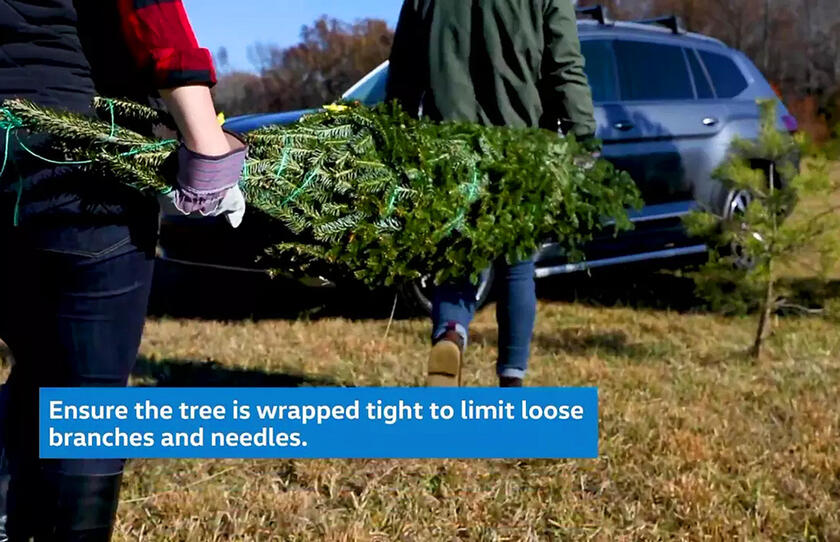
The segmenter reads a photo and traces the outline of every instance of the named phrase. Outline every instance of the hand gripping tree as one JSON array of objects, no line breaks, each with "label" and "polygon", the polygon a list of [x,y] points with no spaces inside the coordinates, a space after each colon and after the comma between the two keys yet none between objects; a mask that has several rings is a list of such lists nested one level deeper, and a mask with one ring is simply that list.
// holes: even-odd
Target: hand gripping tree
[{"label": "hand gripping tree", "polygon": [[[799,160],[807,146],[803,140],[777,128],[775,101],[761,101],[761,133],[755,141],[738,140],[733,145],[729,159],[715,172],[714,177],[723,183],[730,192],[750,195],[738,200],[749,204],[722,217],[707,211],[698,211],[685,218],[690,234],[709,239],[710,259],[694,276],[699,295],[707,299],[715,309],[731,313],[758,309],[759,319],[751,354],[755,358],[761,358],[764,341],[771,330],[773,314],[785,305],[788,292],[780,280],[784,271],[818,254],[818,272],[823,276],[831,269],[840,252],[840,204],[830,205],[830,196],[840,188],[840,183],[829,176],[827,160],[818,156],[810,156],[800,165]],[[828,203],[819,211],[807,212],[798,205],[800,201]]]}]

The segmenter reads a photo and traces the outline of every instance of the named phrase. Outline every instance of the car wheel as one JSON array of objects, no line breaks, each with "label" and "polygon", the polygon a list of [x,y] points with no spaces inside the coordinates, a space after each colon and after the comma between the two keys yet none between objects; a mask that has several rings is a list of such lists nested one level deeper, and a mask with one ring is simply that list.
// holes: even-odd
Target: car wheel
[{"label": "car wheel", "polygon": [[[430,277],[425,277],[407,285],[401,289],[402,298],[410,308],[419,313],[427,315],[431,315],[432,311],[432,300],[434,285]],[[476,308],[479,309],[486,305],[490,297],[494,278],[494,270],[490,268],[481,273],[476,295]]]},{"label": "car wheel", "polygon": [[[746,213],[746,211],[755,198],[751,191],[738,189],[731,191],[727,199],[727,203],[724,210],[724,218],[728,221],[736,221]],[[755,259],[746,254],[739,242],[733,242],[729,248],[735,267],[739,269],[752,269],[755,265]],[[747,225],[742,223],[741,228],[746,229]]]},{"label": "car wheel", "polygon": [[[723,213],[724,220],[737,222],[745,213],[755,199],[755,194],[748,190],[742,189],[734,189],[728,193],[724,206]],[[752,269],[755,265],[755,260],[744,252],[742,245],[734,241],[729,248],[735,266],[739,269]],[[764,169],[770,179],[771,172],[775,172],[772,162],[760,160],[753,160],[753,167]],[[781,189],[787,181],[774,173],[772,177],[774,186]],[[795,202],[791,202],[791,206],[779,217],[782,221],[787,217]],[[749,228],[746,223],[742,223],[740,227],[745,231]],[[760,234],[752,233],[758,240],[762,240]]]}]

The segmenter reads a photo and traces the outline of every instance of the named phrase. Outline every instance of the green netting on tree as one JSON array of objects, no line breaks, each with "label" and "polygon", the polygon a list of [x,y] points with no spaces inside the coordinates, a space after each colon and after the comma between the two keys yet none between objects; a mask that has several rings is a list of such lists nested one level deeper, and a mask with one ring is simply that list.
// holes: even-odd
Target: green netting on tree
[{"label": "green netting on tree", "polygon": [[[241,183],[255,220],[265,220],[265,245],[260,257],[265,265],[283,272],[313,272],[335,276],[351,275],[370,284],[392,284],[432,274],[438,282],[463,276],[474,276],[497,259],[520,260],[532,255],[547,239],[562,244],[571,258],[579,257],[579,246],[609,222],[616,231],[631,227],[625,208],[640,205],[638,192],[630,177],[603,160],[586,169],[578,165],[589,153],[577,141],[544,130],[488,127],[464,123],[438,123],[413,119],[394,104],[372,107],[352,106],[310,115],[293,125],[268,127],[249,133],[250,155]],[[85,167],[98,168],[120,181],[143,190],[159,190],[173,180],[174,143],[158,141],[152,134],[154,124],[172,124],[165,115],[136,103],[100,99],[95,103],[103,121],[43,109],[21,100],[6,101],[4,110],[30,131],[52,134],[56,151],[66,160],[91,162]]]}]

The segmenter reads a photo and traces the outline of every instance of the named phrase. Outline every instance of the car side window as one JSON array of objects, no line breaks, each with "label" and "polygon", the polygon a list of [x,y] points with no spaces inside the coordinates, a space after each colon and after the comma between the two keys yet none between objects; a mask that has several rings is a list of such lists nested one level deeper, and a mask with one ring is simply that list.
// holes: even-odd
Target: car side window
[{"label": "car side window", "polygon": [[716,93],[719,98],[733,98],[745,90],[748,86],[748,82],[741,71],[732,59],[724,55],[704,51],[700,51],[700,55],[712,80]]},{"label": "car side window", "polygon": [[597,103],[614,101],[618,100],[618,89],[615,65],[615,59],[611,41],[605,40],[582,40],[581,45],[582,52],[586,62],[585,71],[592,89],[593,101]]},{"label": "car side window", "polygon": [[712,99],[715,97],[714,92],[705,71],[698,60],[696,51],[693,49],[685,49],[685,52],[689,61],[689,65],[693,76],[698,99]]},{"label": "car side window", "polygon": [[627,101],[654,100],[693,100],[695,97],[684,53],[681,47],[648,42],[619,40],[614,43],[617,62],[622,99]]}]

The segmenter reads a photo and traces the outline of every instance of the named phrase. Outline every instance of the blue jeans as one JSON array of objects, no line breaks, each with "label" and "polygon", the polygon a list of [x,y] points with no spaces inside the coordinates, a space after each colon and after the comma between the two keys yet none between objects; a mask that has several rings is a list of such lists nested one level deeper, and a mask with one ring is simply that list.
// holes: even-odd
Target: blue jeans
[{"label": "blue jeans", "polygon": [[[18,503],[37,502],[44,473],[74,476],[114,476],[123,470],[122,460],[40,460],[38,450],[38,393],[40,387],[125,387],[137,357],[152,280],[157,222],[156,203],[131,190],[61,170],[45,170],[31,175],[48,181],[57,179],[65,189],[48,191],[42,184],[23,192],[19,205],[15,194],[0,193],[0,337],[12,352],[14,364],[4,390],[7,402],[4,439],[11,473],[9,500]],[[13,226],[14,208],[18,209],[19,225]]]},{"label": "blue jeans", "polygon": [[[497,374],[501,377],[524,378],[527,370],[531,343],[536,318],[535,265],[533,261],[525,261],[512,265],[502,262],[495,265],[497,297],[496,315],[498,326],[498,347]],[[469,281],[442,285],[435,289],[432,314],[433,326],[433,339],[437,339],[450,329],[455,329],[462,337],[466,346],[469,326],[475,315],[477,287]]]}]

